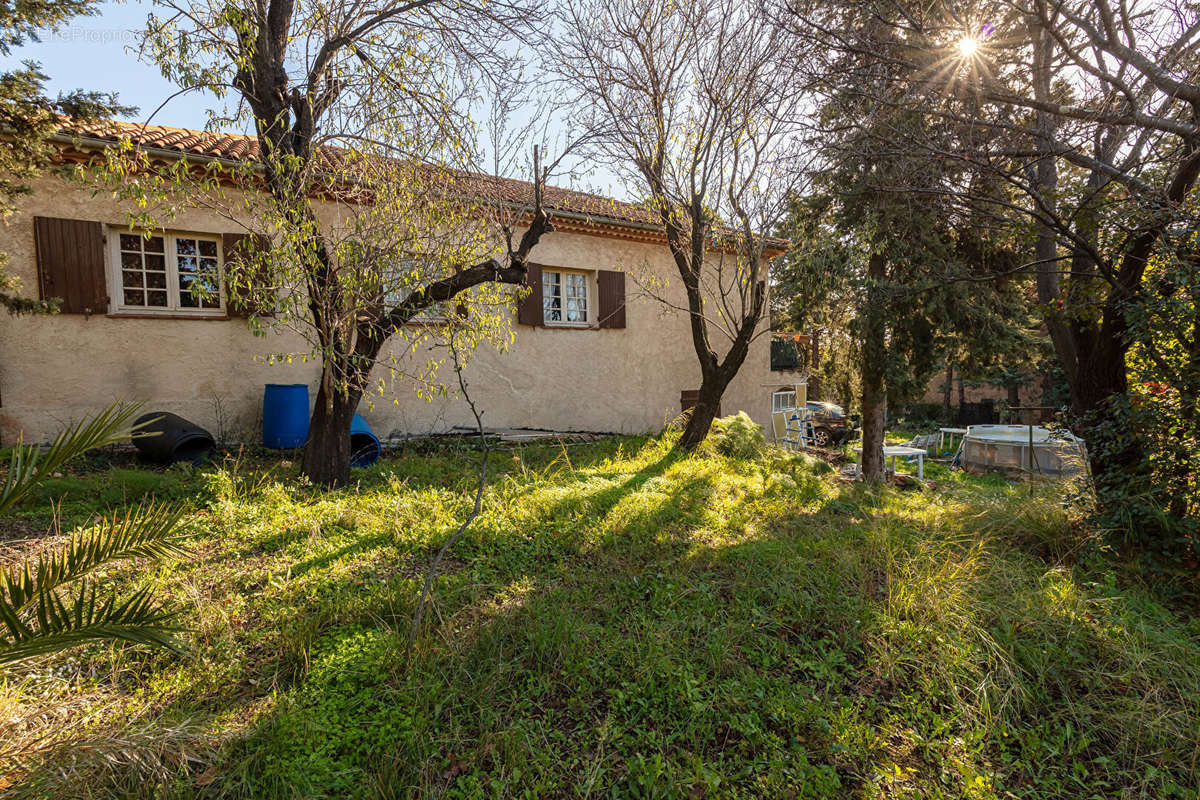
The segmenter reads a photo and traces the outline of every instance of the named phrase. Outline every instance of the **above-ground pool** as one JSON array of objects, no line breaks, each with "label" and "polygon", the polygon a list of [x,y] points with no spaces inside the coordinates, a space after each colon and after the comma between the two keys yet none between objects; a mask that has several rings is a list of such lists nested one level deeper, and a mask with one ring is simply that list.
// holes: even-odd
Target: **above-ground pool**
[{"label": "above-ground pool", "polygon": [[1030,456],[1031,428],[1027,425],[977,425],[968,428],[960,449],[959,462],[965,471],[976,473],[1001,472],[1008,474],[1037,474],[1055,478],[1072,476],[1084,470],[1086,453],[1083,440],[1065,431],[1054,431],[1038,426],[1032,427],[1032,463]]}]

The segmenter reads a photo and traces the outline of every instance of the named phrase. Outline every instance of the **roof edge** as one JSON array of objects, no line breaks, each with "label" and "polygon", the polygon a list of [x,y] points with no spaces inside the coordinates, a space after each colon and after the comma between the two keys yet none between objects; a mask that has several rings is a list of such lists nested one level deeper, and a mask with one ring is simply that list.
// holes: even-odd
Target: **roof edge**
[{"label": "roof edge", "polygon": [[[557,217],[588,225],[615,227],[649,234],[666,239],[665,232],[661,225],[597,214],[592,214],[556,208],[548,211],[552,218]],[[247,161],[211,155],[184,152],[137,143],[137,147],[143,152],[157,158],[205,164],[218,164],[234,168],[245,168]],[[88,134],[64,132],[60,130],[49,137],[50,142],[76,148],[82,145],[88,150],[101,151],[113,147],[114,141]],[[769,258],[773,258],[786,252],[790,244],[764,236],[763,254]],[[506,200],[499,200],[500,205],[509,210],[518,210],[525,205]],[[262,171],[261,165],[253,164],[251,168],[256,171]]]}]

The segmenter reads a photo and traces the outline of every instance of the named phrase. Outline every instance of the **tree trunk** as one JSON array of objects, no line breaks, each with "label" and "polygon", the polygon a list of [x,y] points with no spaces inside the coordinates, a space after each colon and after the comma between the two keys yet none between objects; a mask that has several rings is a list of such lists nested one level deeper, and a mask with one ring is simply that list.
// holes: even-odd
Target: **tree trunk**
[{"label": "tree trunk", "polygon": [[332,488],[349,485],[350,480],[350,427],[360,399],[360,393],[352,391],[347,393],[334,389],[331,399],[326,391],[326,382],[322,381],[310,420],[308,441],[305,447],[302,460],[302,471],[314,484],[328,488]]},{"label": "tree trunk", "polygon": [[[717,414],[728,380],[722,377],[723,370],[719,369],[703,377],[696,404],[692,409],[683,433],[676,445],[677,449],[684,451],[692,450],[704,441]],[[733,371],[736,375],[736,366]]]},{"label": "tree trunk", "polygon": [[809,377],[808,389],[812,400],[821,400],[821,385],[819,359],[819,332],[813,331],[811,340],[810,359],[809,369],[807,370]]},{"label": "tree trunk", "polygon": [[863,479],[873,482],[883,481],[884,473],[884,460],[883,449],[886,413],[885,373],[886,369],[886,309],[882,299],[881,283],[886,273],[886,257],[879,253],[871,255],[868,264],[868,287],[863,348],[862,383],[863,446],[861,463]]},{"label": "tree trunk", "polygon": [[965,387],[961,372],[957,380],[958,380],[957,387],[959,416],[961,417],[965,403]]},{"label": "tree trunk", "polygon": [[[1086,445],[1089,439],[1099,442],[1099,436],[1112,441],[1112,426],[1122,424],[1106,407],[1108,399],[1126,394],[1128,387],[1126,365],[1126,345],[1101,336],[1094,340],[1082,337],[1077,350],[1079,357],[1079,366],[1070,386],[1072,412]],[[1088,454],[1092,475],[1102,502],[1106,487],[1123,484],[1143,460],[1143,450],[1135,435],[1121,436],[1121,447],[1088,447]]]},{"label": "tree trunk", "polygon": [[868,387],[869,382],[867,378],[867,370],[864,366],[863,395],[863,439],[862,472],[865,480],[876,482],[882,481],[884,476],[885,460],[883,453],[883,446],[885,435],[886,407],[886,393],[881,390]]},{"label": "tree trunk", "polygon": [[[707,327],[703,314],[704,300],[699,288],[698,274],[681,265],[680,270],[687,290],[694,348],[697,354],[701,369],[701,383],[696,404],[676,448],[683,451],[691,451],[705,439],[718,410],[723,394],[739,370],[748,354],[750,345],[765,308],[766,292],[765,280],[754,283],[752,303],[738,326],[738,332],[725,358],[719,361],[709,346]],[[677,245],[671,249],[678,251]]]},{"label": "tree trunk", "polygon": [[952,363],[947,363],[946,368],[946,380],[943,389],[943,418],[948,422],[952,420],[951,411],[951,396],[953,387],[954,367]]},{"label": "tree trunk", "polygon": [[[1126,391],[1126,347],[1107,326],[1070,324],[1056,307],[1063,308],[1059,275],[1059,245],[1054,231],[1047,222],[1039,223],[1036,244],[1038,301],[1050,309],[1045,319],[1059,361],[1067,377],[1073,416],[1080,421],[1080,431],[1086,443],[1091,429],[1099,433],[1100,427],[1109,424],[1103,405],[1108,398]],[[1059,177],[1052,142],[1057,120],[1049,111],[1039,110],[1036,115],[1036,144],[1041,154],[1033,175],[1033,186],[1053,212]],[[1114,458],[1111,452],[1102,453],[1099,447],[1088,448],[1090,466],[1098,489],[1122,480],[1121,472],[1141,460],[1141,449],[1133,437],[1127,437],[1128,446]],[[1034,29],[1034,94],[1039,102],[1048,103],[1052,101],[1054,43],[1049,33],[1038,24]]]}]

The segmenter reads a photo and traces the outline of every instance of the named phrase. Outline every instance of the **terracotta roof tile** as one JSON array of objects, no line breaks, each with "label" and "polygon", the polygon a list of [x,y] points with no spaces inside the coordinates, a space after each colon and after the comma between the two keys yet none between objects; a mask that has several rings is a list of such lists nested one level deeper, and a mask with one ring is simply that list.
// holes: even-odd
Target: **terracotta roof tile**
[{"label": "terracotta roof tile", "polygon": [[[74,124],[64,129],[65,134],[113,142],[127,136],[135,145],[205,158],[217,158],[240,161],[258,158],[259,146],[256,138],[240,134],[214,133],[154,125],[108,121],[91,124]],[[544,195],[544,203],[549,211],[563,211],[608,218],[612,220],[657,225],[655,215],[647,208],[594,194],[561,187],[547,186]],[[477,182],[480,191],[492,196],[498,192],[502,199],[516,203],[528,201],[532,187],[529,182],[477,174],[465,174],[469,182]],[[336,160],[338,151],[334,148],[326,148],[323,157]]]},{"label": "terracotta roof tile", "polygon": [[[217,133],[155,125],[113,121],[94,123],[73,123],[63,129],[63,134],[111,142],[127,137],[136,145],[192,156],[240,161],[256,159],[259,152],[258,139],[243,134]],[[550,211],[583,216],[594,222],[644,229],[649,226],[662,231],[657,216],[646,207],[605,197],[600,195],[562,187],[546,186],[543,197],[544,206]],[[526,181],[465,172],[461,177],[474,184],[480,196],[494,197],[498,194],[501,199],[516,204],[528,202],[532,193],[532,184]],[[320,156],[335,162],[344,151],[337,148],[324,147]],[[771,240],[783,250],[788,244],[781,240]]]}]

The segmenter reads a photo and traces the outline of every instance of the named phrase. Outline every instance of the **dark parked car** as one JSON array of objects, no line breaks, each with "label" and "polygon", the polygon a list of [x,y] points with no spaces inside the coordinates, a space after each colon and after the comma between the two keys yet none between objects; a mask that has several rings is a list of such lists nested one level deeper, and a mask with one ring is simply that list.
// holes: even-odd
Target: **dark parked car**
[{"label": "dark parked car", "polygon": [[817,446],[822,447],[837,446],[858,437],[857,420],[846,415],[842,407],[830,402],[814,401],[808,401],[806,405],[813,414],[814,435]]}]

